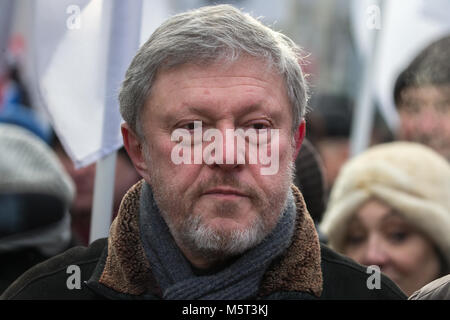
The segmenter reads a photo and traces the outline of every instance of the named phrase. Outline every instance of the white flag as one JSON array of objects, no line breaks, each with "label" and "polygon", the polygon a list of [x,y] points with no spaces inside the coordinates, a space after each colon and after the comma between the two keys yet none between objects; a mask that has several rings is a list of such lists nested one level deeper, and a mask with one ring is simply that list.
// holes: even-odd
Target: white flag
[{"label": "white flag", "polygon": [[139,45],[141,25],[142,5],[141,1],[106,1],[102,0],[90,1],[85,0],[67,1],[38,0],[33,3],[32,43],[30,43],[33,64],[41,102],[46,109],[53,127],[65,149],[77,167],[82,167],[90,164],[117,149],[122,145],[120,130],[121,119],[118,104],[118,90],[127,68]]}]

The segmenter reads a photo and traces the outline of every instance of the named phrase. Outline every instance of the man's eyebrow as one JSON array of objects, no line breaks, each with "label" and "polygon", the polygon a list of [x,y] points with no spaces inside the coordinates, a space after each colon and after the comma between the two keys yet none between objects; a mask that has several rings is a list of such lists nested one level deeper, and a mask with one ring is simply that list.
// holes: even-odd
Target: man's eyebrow
[{"label": "man's eyebrow", "polygon": [[[269,114],[276,114],[279,110],[273,110],[269,108],[264,107],[262,103],[252,103],[254,104],[243,105],[238,109],[237,116],[243,116],[250,113],[259,111],[263,111]],[[185,106],[184,110],[180,110],[180,114],[187,113],[191,113],[209,118],[213,118],[217,114],[217,110],[209,108],[204,108],[197,106]]]},{"label": "man's eyebrow", "polygon": [[251,113],[257,111],[261,111],[261,110],[274,112],[274,110],[269,110],[269,109],[264,107],[261,103],[257,103],[255,104],[247,105],[242,107],[241,110],[242,113]]}]

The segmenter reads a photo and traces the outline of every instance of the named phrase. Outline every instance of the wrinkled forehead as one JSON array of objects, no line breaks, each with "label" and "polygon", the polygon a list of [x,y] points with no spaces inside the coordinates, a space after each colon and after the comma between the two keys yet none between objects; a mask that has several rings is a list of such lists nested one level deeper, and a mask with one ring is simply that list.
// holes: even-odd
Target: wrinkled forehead
[{"label": "wrinkled forehead", "polygon": [[274,85],[285,82],[284,78],[270,58],[265,58],[255,57],[242,53],[232,58],[226,56],[213,58],[185,60],[178,62],[169,60],[161,65],[158,69],[154,78],[152,88],[163,77],[175,74],[179,81],[183,76],[187,77],[191,76],[200,77],[205,75],[212,76],[222,75],[223,76],[239,75],[252,76],[252,75],[267,78],[274,78]]},{"label": "wrinkled forehead", "polygon": [[[262,99],[277,100],[278,104],[287,105],[288,110],[285,111],[290,113],[291,107],[284,79],[272,64],[262,59],[247,56],[243,56],[235,61],[224,60],[210,61],[204,64],[197,62],[191,62],[169,67],[161,68],[158,72],[152,86],[152,91],[147,100],[145,108],[149,109],[154,108],[161,108],[161,101],[174,101],[175,97],[185,99],[189,97],[177,94],[182,91],[189,93],[200,88],[204,88],[205,93],[208,88],[226,91],[228,88],[231,94],[233,87],[248,86],[248,90],[239,94],[244,95],[254,89],[267,95],[261,97]],[[236,96],[226,98],[240,100]]]}]

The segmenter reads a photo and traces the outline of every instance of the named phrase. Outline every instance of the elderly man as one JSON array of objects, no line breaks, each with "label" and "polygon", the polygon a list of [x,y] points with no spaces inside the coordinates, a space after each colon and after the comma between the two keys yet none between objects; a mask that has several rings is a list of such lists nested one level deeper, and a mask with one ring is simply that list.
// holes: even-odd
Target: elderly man
[{"label": "elderly man", "polygon": [[[143,180],[129,190],[111,227],[108,240],[100,239],[87,248],[75,248],[27,272],[4,294],[4,298],[206,299],[277,299],[356,298],[403,299],[405,295],[384,275],[376,274],[320,245],[317,234],[300,192],[292,185],[294,170],[293,165],[305,134],[304,116],[307,97],[306,86],[299,63],[301,52],[289,38],[264,26],[253,18],[228,5],[203,8],[174,16],[160,26],[138,52],[127,72],[120,94],[121,113],[126,122],[122,127],[124,145]],[[82,280],[78,287],[71,270],[78,270]]]}]

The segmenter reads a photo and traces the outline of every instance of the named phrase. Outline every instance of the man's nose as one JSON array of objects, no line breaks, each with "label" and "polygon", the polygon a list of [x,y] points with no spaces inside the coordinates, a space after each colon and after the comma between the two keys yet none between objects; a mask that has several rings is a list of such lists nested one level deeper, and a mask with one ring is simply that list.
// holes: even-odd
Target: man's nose
[{"label": "man's nose", "polygon": [[245,143],[243,144],[238,142],[235,136],[235,128],[231,126],[225,126],[217,129],[220,134],[221,141],[215,141],[217,148],[221,149],[216,151],[212,157],[211,166],[216,166],[222,169],[226,170],[230,170],[235,169],[240,167],[246,163],[245,150]]}]

